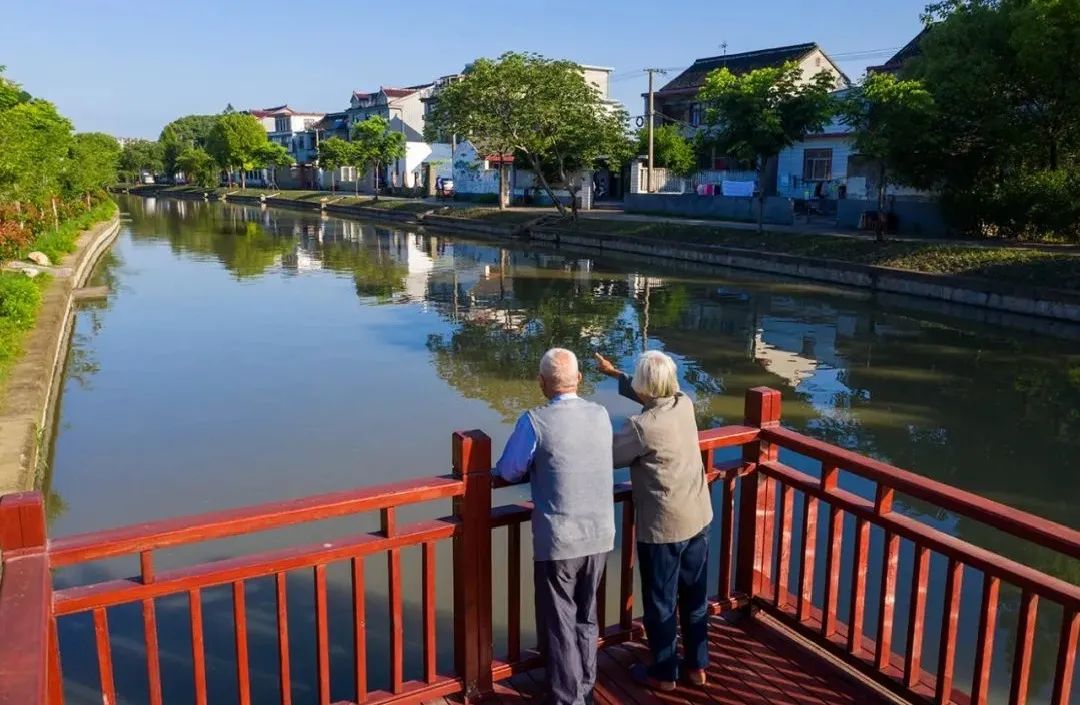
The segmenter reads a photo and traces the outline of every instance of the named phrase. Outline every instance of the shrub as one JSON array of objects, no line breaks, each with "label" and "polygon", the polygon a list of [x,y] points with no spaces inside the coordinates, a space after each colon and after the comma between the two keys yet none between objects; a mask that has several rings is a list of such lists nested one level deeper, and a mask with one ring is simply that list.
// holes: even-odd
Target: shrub
[{"label": "shrub", "polygon": [[19,329],[28,329],[34,322],[41,299],[41,287],[32,279],[21,274],[6,274],[0,276],[0,318]]},{"label": "shrub", "polygon": [[1080,243],[1080,199],[1075,198],[1080,189],[1080,168],[1038,171],[1016,171],[1005,176],[999,183],[987,185],[963,192],[945,192],[941,202],[944,214],[950,223],[962,231],[989,236],[1035,240],[1062,240]]}]

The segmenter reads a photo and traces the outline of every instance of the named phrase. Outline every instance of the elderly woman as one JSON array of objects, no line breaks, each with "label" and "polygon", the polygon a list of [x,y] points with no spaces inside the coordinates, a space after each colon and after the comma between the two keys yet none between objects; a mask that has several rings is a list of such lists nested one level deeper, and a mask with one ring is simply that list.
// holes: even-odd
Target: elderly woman
[{"label": "elderly woman", "polygon": [[[693,685],[705,685],[707,661],[707,570],[709,526],[713,516],[710,495],[699,448],[694,408],[690,399],[680,392],[675,362],[661,351],[647,351],[638,358],[633,377],[628,377],[602,356],[596,355],[601,373],[618,379],[620,394],[643,404],[641,413],[630,418],[623,429],[614,434],[614,467],[630,466],[643,596],[644,624],[653,660],[651,667],[638,669],[633,675],[640,683],[661,691],[673,691],[680,676]],[[676,653],[676,624],[681,623],[684,646],[682,665]]]}]

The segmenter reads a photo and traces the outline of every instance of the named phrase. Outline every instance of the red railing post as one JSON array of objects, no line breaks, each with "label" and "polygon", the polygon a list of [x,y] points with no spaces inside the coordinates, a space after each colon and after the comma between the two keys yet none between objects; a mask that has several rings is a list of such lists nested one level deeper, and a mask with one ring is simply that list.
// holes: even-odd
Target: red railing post
[{"label": "red railing post", "polygon": [[0,640],[0,701],[3,705],[59,703],[61,698],[58,662],[51,668],[53,644],[51,575],[48,568],[45,513],[42,497],[38,492],[23,492],[0,496],[0,558],[3,568],[0,578],[0,632],[5,638]]},{"label": "red railing post", "polygon": [[453,475],[464,482],[464,494],[454,500],[454,515],[462,524],[462,531],[454,538],[455,654],[457,675],[463,679],[465,702],[474,702],[493,689],[491,671],[493,655],[491,577],[491,440],[482,431],[454,432],[453,439]]},{"label": "red railing post", "polygon": [[[769,482],[755,469],[758,463],[775,460],[778,450],[774,445],[763,441],[754,441],[743,446],[743,462],[756,466],[741,478],[736,580],[735,585],[736,591],[750,597],[760,594],[766,586],[764,578],[771,565],[772,529],[774,506],[768,494]],[[781,397],[779,391],[764,387],[757,387],[747,391],[745,399],[745,425],[765,428],[779,425],[781,406]]]}]

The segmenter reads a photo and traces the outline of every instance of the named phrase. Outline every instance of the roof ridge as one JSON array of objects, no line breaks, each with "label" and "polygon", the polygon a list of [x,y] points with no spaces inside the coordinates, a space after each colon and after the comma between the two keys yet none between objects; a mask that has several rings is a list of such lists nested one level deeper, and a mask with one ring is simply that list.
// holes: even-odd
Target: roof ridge
[{"label": "roof ridge", "polygon": [[803,43],[769,48],[729,54],[698,58],[694,62],[695,64],[724,59],[746,58],[754,56],[781,52],[789,50],[802,49],[810,50],[819,47],[818,42],[807,42]]}]

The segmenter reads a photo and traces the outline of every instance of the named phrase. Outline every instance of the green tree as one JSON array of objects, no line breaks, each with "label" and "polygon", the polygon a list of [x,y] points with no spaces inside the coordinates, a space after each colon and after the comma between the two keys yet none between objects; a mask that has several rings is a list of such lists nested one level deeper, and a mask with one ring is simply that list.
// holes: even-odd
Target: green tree
[{"label": "green tree", "polygon": [[116,178],[121,148],[115,137],[102,133],[78,133],[73,136],[69,149],[69,164],[64,175],[66,190],[70,195],[84,198],[88,209],[91,205],[91,194],[98,192],[114,182]]},{"label": "green tree", "polygon": [[261,165],[266,168],[270,176],[270,185],[276,188],[276,171],[277,167],[291,166],[294,161],[288,150],[283,146],[274,142],[267,140],[256,150],[255,159],[257,164]]},{"label": "green tree", "polygon": [[[389,122],[381,116],[370,116],[365,120],[354,124],[351,129],[352,142],[350,144],[351,160],[350,164],[358,168],[359,173],[366,174],[371,168],[377,172],[383,166],[406,155],[405,135],[401,133],[389,131]],[[378,187],[374,191],[374,199],[378,200]]]},{"label": "green tree", "polygon": [[758,231],[763,231],[766,164],[784,149],[804,137],[807,133],[821,131],[830,119],[834,107],[829,95],[836,81],[828,72],[823,71],[805,82],[798,63],[790,62],[778,67],[768,67],[736,75],[725,67],[712,72],[706,78],[699,97],[705,108],[705,123],[708,136],[723,153],[756,164],[758,172]]},{"label": "green tree", "polygon": [[845,94],[839,105],[840,119],[855,131],[854,145],[858,154],[874,159],[878,166],[877,192],[878,214],[876,225],[876,236],[879,241],[884,240],[885,195],[889,180],[925,181],[914,176],[921,170],[925,153],[934,138],[931,128],[934,105],[932,96],[919,81],[898,79],[890,74],[869,74],[861,85]]},{"label": "green tree", "polygon": [[194,183],[204,188],[211,189],[218,185],[219,171],[217,163],[204,149],[195,147],[184,150],[176,159],[175,168],[184,174],[188,183]]},{"label": "green tree", "polygon": [[336,171],[344,166],[350,165],[353,157],[350,143],[336,137],[332,137],[320,142],[318,150],[319,163],[321,168],[330,170],[331,176],[331,191],[336,193]]},{"label": "green tree", "polygon": [[[933,97],[938,111],[931,130],[938,139],[922,161],[926,184],[940,190],[943,206],[952,224],[968,232],[991,235],[1038,235],[1053,228],[1052,224],[1031,221],[1039,212],[1053,215],[1061,194],[1058,185],[1076,181],[1080,163],[1080,7],[1074,0],[951,0],[930,5],[925,18],[932,26],[920,43],[921,55],[906,68],[907,77],[920,79]],[[1045,207],[1026,209],[1034,201],[1044,202]],[[1073,229],[1073,237],[1080,237],[1080,229]]]},{"label": "green tree", "polygon": [[58,112],[52,103],[39,99],[30,99],[16,104],[6,110],[0,111],[0,200],[44,204],[61,192],[61,179],[67,163],[72,131],[71,123]]},{"label": "green tree", "polygon": [[[677,125],[663,125],[654,128],[654,162],[656,166],[665,168],[679,176],[687,176],[694,172],[697,162],[694,146],[682,133]],[[637,134],[636,150],[638,154],[645,154],[648,150],[648,132],[647,127],[642,127]]]},{"label": "green tree", "polygon": [[229,113],[219,117],[208,135],[206,151],[214,157],[218,164],[229,172],[230,185],[232,170],[239,170],[241,175],[241,188],[246,188],[246,172],[254,168],[258,164],[257,155],[260,149],[267,141],[267,135],[261,123],[253,115],[238,113]]},{"label": "green tree", "polygon": [[206,149],[209,135],[218,118],[216,115],[188,115],[177,119],[169,123],[163,128],[158,140],[161,146],[164,171],[171,177],[177,171],[176,162],[177,157],[185,150],[191,148],[201,148]]},{"label": "green tree", "polygon": [[141,174],[144,170],[154,174],[161,172],[165,169],[160,142],[141,139],[127,141],[122,148],[118,163],[119,179],[134,182],[138,181]]},{"label": "green tree", "polygon": [[[479,58],[467,68],[463,78],[442,90],[433,104],[427,127],[429,135],[452,133],[468,139],[483,152],[500,154],[519,153],[530,164],[542,186],[562,214],[566,214],[565,206],[556,198],[548,175],[552,175],[576,197],[582,186],[579,170],[591,167],[601,156],[616,164],[627,156],[626,114],[604,103],[597,89],[585,80],[581,68],[573,62],[548,59],[540,55],[510,52],[495,60]],[[504,161],[500,166],[500,209],[508,204],[507,167]]]}]

